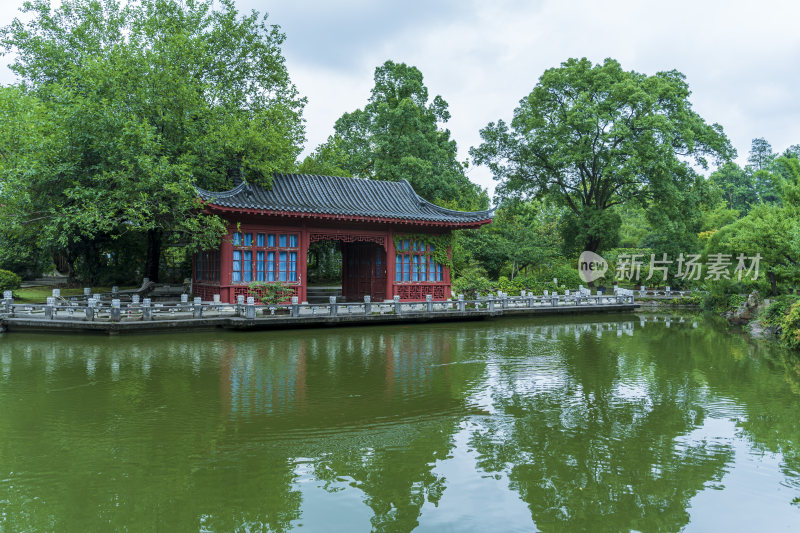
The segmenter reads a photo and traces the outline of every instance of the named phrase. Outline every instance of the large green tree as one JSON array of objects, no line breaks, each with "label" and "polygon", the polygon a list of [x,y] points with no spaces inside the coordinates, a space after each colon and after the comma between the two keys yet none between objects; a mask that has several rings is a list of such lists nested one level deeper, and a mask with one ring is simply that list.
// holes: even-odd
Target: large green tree
[{"label": "large green tree", "polygon": [[458,207],[480,209],[488,204],[486,193],[468,179],[465,173],[465,164],[457,160],[457,145],[443,125],[450,119],[448,104],[438,95],[431,100],[421,72],[415,67],[389,60],[375,69],[374,84],[368,103],[364,108],[345,114],[336,121],[333,135],[300,166],[310,171],[317,169],[337,171],[341,169],[349,175],[364,178],[394,181],[407,180],[422,197],[439,203],[457,201]]},{"label": "large green tree", "polygon": [[492,278],[496,278],[503,272],[507,272],[511,279],[523,272],[533,274],[529,267],[536,269],[552,266],[561,262],[562,243],[557,227],[563,209],[535,200],[523,202],[508,201],[500,206],[497,210],[492,224],[478,230],[465,232],[456,242],[462,245],[468,254],[470,259],[478,262]]},{"label": "large green tree", "polygon": [[753,179],[752,173],[740,167],[735,162],[727,162],[708,177],[712,187],[721,197],[728,209],[734,209],[744,214],[758,201],[758,197]]},{"label": "large green tree", "polygon": [[510,124],[500,120],[481,129],[482,144],[470,150],[475,162],[489,167],[500,184],[498,194],[513,196],[549,196],[568,207],[574,219],[572,233],[583,240],[580,244],[584,249],[595,251],[605,242],[611,243],[620,224],[611,207],[633,200],[649,207],[673,207],[685,199],[683,192],[695,185],[697,177],[692,164],[706,168],[709,158],[724,160],[732,156],[734,151],[719,125],[706,123],[691,107],[689,87],[681,73],[673,70],[649,76],[632,71],[625,71],[613,58],[595,66],[586,58],[566,60],[560,67],[548,69],[530,94],[521,100]]},{"label": "large green tree", "polygon": [[[272,171],[292,169],[304,138],[302,111],[304,103],[289,78],[280,49],[285,36],[256,12],[241,17],[232,0],[186,0],[144,0],[122,3],[116,0],[67,0],[54,10],[48,0],[36,0],[23,5],[29,21],[16,20],[2,31],[2,45],[18,55],[11,67],[24,82],[23,97],[34,99],[46,115],[44,136],[56,132],[58,155],[35,167],[5,165],[2,207],[15,227],[35,225],[41,243],[62,248],[72,256],[103,241],[135,232],[148,240],[148,253],[144,274],[157,281],[159,260],[164,239],[185,241],[190,237],[206,247],[221,235],[221,221],[199,214],[194,185],[213,190],[228,186],[233,175],[268,186]],[[27,191],[27,195],[6,198],[11,191]]]},{"label": "large green tree", "polygon": [[800,280],[800,213],[800,160],[788,157],[781,157],[774,162],[786,178],[779,183],[780,191],[780,203],[762,203],[753,208],[746,216],[722,228],[711,236],[707,245],[707,254],[730,254],[735,268],[739,253],[751,258],[760,254],[759,277],[766,275],[772,295],[781,292],[779,285],[785,283],[792,286]]},{"label": "large green tree", "polygon": [[777,154],[773,153],[771,145],[763,138],[754,138],[751,143],[751,149],[749,153],[746,171],[752,175],[752,179],[757,195],[762,202],[769,203],[774,203],[780,201],[780,176],[775,172],[780,172],[780,165],[776,165]]}]

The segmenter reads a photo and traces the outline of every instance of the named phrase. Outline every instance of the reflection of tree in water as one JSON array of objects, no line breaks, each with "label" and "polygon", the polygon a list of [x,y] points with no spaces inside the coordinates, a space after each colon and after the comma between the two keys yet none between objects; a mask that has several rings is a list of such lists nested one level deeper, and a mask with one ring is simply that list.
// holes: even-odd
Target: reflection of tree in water
[{"label": "reflection of tree in water", "polygon": [[343,449],[331,451],[314,462],[314,476],[326,483],[326,490],[336,490],[337,481],[352,479],[351,485],[361,490],[365,495],[364,500],[373,512],[371,523],[374,531],[410,531],[417,526],[421,510],[426,501],[437,505],[446,487],[444,478],[434,472],[435,462],[446,458],[453,445],[453,436],[458,426],[458,420],[449,417],[428,421],[416,421],[412,424],[404,424],[387,430],[386,440],[397,444],[388,445],[379,444],[377,448],[360,448],[356,439]]},{"label": "reflection of tree in water", "polygon": [[17,478],[0,493],[0,530],[19,531],[105,531],[125,526],[133,530],[183,531],[187,529],[284,531],[300,514],[300,493],[296,490],[293,458],[286,449],[240,447],[220,417],[219,370],[220,344],[210,343],[186,343],[184,339],[114,340],[75,337],[68,342],[33,341],[12,355],[9,373],[16,378],[3,383],[2,397],[26,398],[12,409],[0,410],[0,435],[27,435],[24,449],[7,441],[5,451],[0,449],[0,469],[13,464]]},{"label": "reflection of tree in water", "polygon": [[[781,454],[781,468],[786,477],[785,482],[794,486],[800,492],[800,424],[798,420],[798,406],[800,402],[800,356],[796,353],[765,342],[754,342],[747,337],[721,333],[717,329],[704,328],[694,342],[698,345],[697,353],[705,355],[695,362],[699,369],[704,369],[703,378],[712,392],[721,397],[731,398],[740,408],[744,414],[734,417],[742,435],[758,450]],[[711,368],[715,371],[705,371]]]},{"label": "reflection of tree in water", "polygon": [[[482,367],[474,365],[458,365],[456,369],[446,365],[455,357],[453,339],[430,332],[410,332],[383,336],[375,345],[380,347],[381,357],[373,357],[370,362],[381,367],[381,385],[364,406],[371,414],[370,420],[388,419],[370,428],[368,437],[356,430],[347,438],[337,437],[335,444],[327,449],[313,464],[315,477],[325,482],[326,489],[334,491],[344,479],[364,493],[364,501],[372,510],[371,524],[374,531],[410,531],[417,526],[422,506],[427,502],[437,505],[445,489],[445,479],[434,472],[435,462],[446,458],[453,446],[453,437],[464,414],[462,389],[482,372]],[[363,391],[365,384],[334,378],[336,385]],[[353,365],[348,363],[349,372],[353,372]]]},{"label": "reflection of tree in water", "polygon": [[511,485],[528,505],[538,528],[553,531],[676,531],[688,523],[688,501],[710,481],[721,479],[726,463],[732,459],[732,451],[728,444],[691,441],[686,435],[703,423],[704,413],[700,407],[705,392],[692,381],[661,366],[659,355],[683,349],[673,344],[652,353],[642,348],[639,335],[621,340],[611,336],[583,335],[576,341],[568,337],[562,338],[553,366],[564,371],[543,384],[530,386],[520,374],[511,372],[500,373],[493,397],[494,406],[505,415],[483,420],[471,440],[481,456],[479,467],[490,472],[507,471]]},{"label": "reflection of tree in water", "polygon": [[293,455],[311,458],[312,473],[330,491],[339,490],[344,479],[364,493],[364,501],[372,511],[371,524],[376,531],[411,531],[417,524],[424,502],[438,503],[445,488],[445,480],[434,473],[435,461],[446,458],[453,445],[453,436],[465,414],[464,389],[479,379],[484,369],[481,365],[448,365],[457,355],[463,335],[441,335],[433,331],[401,330],[385,333],[370,329],[338,332],[301,339],[285,340],[278,348],[265,346],[231,349],[227,351],[224,391],[238,440],[257,441],[265,425],[276,435],[284,435]]}]

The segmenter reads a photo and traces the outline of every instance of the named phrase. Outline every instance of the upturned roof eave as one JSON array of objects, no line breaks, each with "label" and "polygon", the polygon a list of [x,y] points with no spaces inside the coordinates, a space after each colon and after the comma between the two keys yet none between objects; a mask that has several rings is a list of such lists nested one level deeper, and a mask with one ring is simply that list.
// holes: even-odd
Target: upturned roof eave
[{"label": "upturned roof eave", "polygon": [[393,182],[326,176],[295,174],[275,174],[273,178],[273,188],[269,190],[242,182],[227,191],[215,192],[196,187],[198,195],[203,202],[224,210],[244,210],[266,214],[280,213],[292,216],[324,217],[363,219],[382,219],[415,224],[441,223],[458,226],[474,226],[491,222],[495,209],[469,212],[453,210],[436,205],[419,196],[407,181]]},{"label": "upturned roof eave", "polygon": [[236,213],[261,216],[282,217],[289,217],[313,220],[332,220],[356,222],[384,223],[388,224],[422,226],[430,226],[454,229],[473,229],[491,223],[492,217],[479,218],[468,220],[442,220],[406,217],[397,217],[377,215],[358,215],[338,213],[329,213],[292,210],[278,210],[239,206],[224,206],[205,201],[204,207],[209,213],[230,214]]}]

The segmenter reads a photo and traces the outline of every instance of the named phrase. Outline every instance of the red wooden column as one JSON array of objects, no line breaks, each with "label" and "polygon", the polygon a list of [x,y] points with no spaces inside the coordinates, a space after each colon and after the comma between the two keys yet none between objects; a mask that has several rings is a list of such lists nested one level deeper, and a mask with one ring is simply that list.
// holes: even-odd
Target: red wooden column
[{"label": "red wooden column", "polygon": [[[450,298],[452,294],[451,279],[450,267],[444,264],[443,269],[443,281],[446,283],[447,287],[444,298],[446,300]],[[448,247],[447,252],[448,258],[452,259],[452,252],[451,247]]]},{"label": "red wooden column", "polygon": [[387,299],[392,299],[394,295],[393,288],[394,290],[394,281],[396,269],[396,251],[394,241],[394,230],[390,227],[387,232],[386,247],[386,265],[387,271],[385,297]]},{"label": "red wooden column", "polygon": [[230,288],[232,275],[232,236],[235,231],[235,226],[229,223],[228,232],[223,239],[220,245],[220,297],[221,301],[229,303],[235,303],[232,291]]},{"label": "red wooden column", "polygon": [[299,235],[298,274],[300,282],[300,286],[298,292],[299,302],[307,301],[307,289],[308,285],[307,272],[307,257],[310,244],[309,239],[309,232],[304,226]]}]

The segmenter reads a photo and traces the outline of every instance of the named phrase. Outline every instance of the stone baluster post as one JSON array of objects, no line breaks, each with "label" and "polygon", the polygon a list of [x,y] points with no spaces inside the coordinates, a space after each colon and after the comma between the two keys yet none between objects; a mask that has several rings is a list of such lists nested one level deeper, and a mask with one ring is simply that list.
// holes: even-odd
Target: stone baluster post
[{"label": "stone baluster post", "polygon": [[337,297],[335,296],[329,296],[329,300],[330,314],[332,316],[337,316],[338,314],[338,307],[336,301]]},{"label": "stone baluster post", "polygon": [[45,318],[49,320],[54,319],[55,315],[55,297],[47,297],[46,301],[45,312]]},{"label": "stone baluster post", "polygon": [[87,299],[87,306],[85,310],[86,320],[89,321],[93,321],[95,317],[95,312],[96,314],[95,308],[97,305],[97,299],[92,297],[92,298]]},{"label": "stone baluster post", "polygon": [[151,298],[144,298],[142,302],[142,309],[143,317],[142,317],[144,321],[151,321],[153,317],[152,315]]},{"label": "stone baluster post", "polygon": [[464,300],[464,295],[462,294],[458,294],[458,309],[461,313],[466,311],[466,304]]},{"label": "stone baluster post", "polygon": [[395,295],[393,298],[394,306],[395,310],[395,314],[400,315],[401,313],[400,295]]},{"label": "stone baluster post", "polygon": [[433,297],[431,294],[427,294],[426,297],[426,311],[429,313],[433,312]]},{"label": "stone baluster post", "polygon": [[121,303],[119,299],[112,299],[111,306],[111,322],[119,322],[121,318]]},{"label": "stone baluster post", "polygon": [[245,318],[251,320],[255,319],[256,312],[255,303],[255,298],[251,296],[247,298],[247,303],[245,307]]},{"label": "stone baluster post", "polygon": [[244,315],[244,309],[245,299],[244,295],[237,295],[237,303],[235,315],[238,317],[240,317]]},{"label": "stone baluster post", "polygon": [[299,297],[297,296],[292,296],[291,299],[291,316],[294,317],[298,317],[300,313],[299,302]]},{"label": "stone baluster post", "polygon": [[369,295],[365,295],[364,298],[364,303],[365,315],[370,315],[372,311],[371,310],[371,296]]},{"label": "stone baluster post", "polygon": [[195,297],[193,300],[193,318],[202,318],[203,309],[202,306],[202,299],[199,297]]},{"label": "stone baluster post", "polygon": [[4,313],[11,316],[13,307],[13,292],[9,290],[3,292],[3,297],[2,308]]}]

